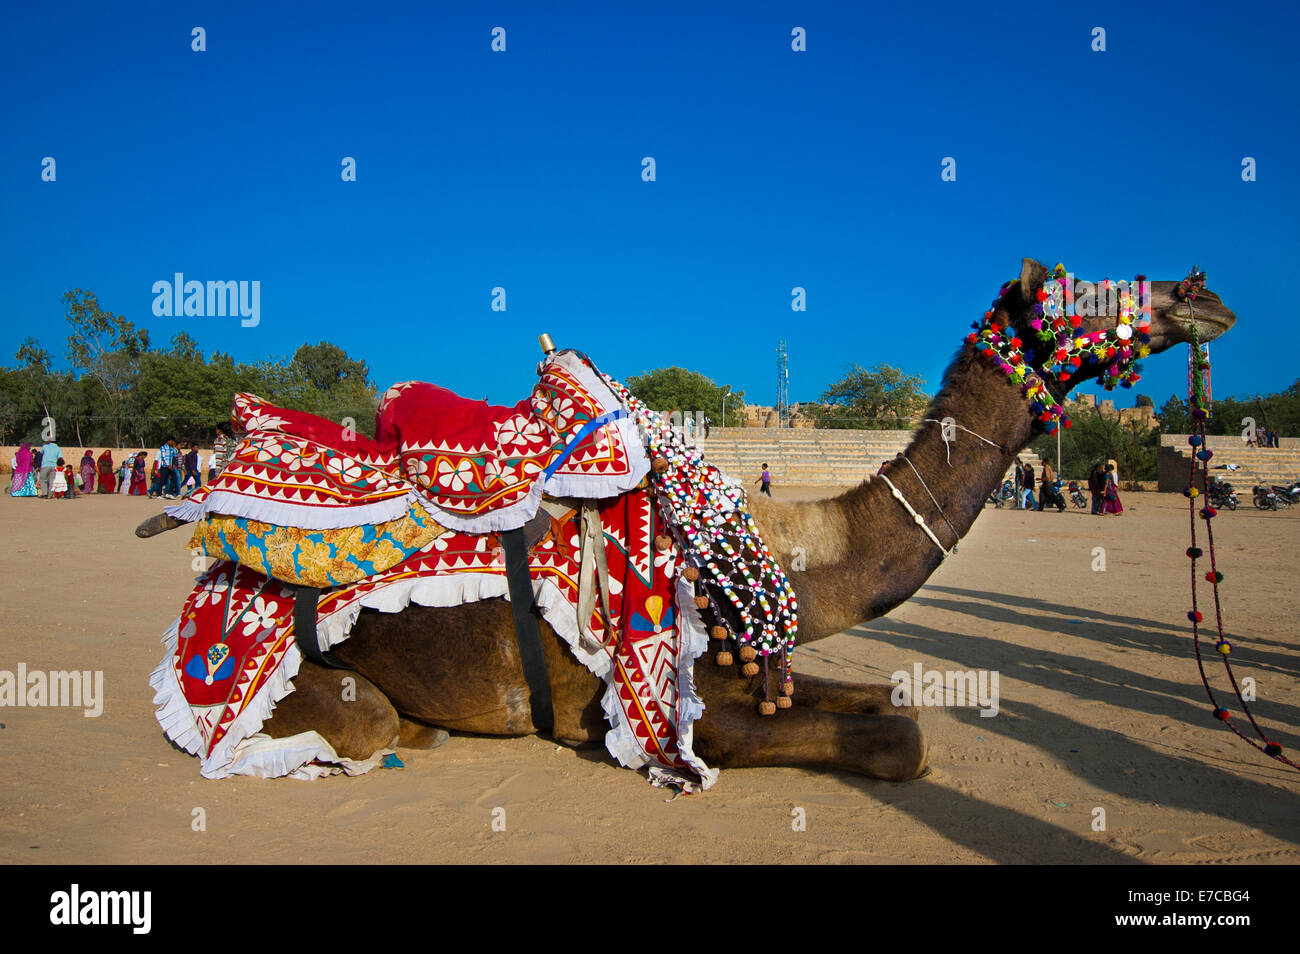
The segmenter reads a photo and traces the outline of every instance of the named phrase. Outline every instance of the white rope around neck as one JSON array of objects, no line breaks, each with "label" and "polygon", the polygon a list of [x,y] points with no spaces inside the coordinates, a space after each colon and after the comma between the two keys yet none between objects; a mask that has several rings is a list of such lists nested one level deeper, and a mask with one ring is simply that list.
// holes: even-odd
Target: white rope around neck
[{"label": "white rope around neck", "polygon": [[941,551],[945,560],[953,552],[945,548],[926,523],[924,519],[909,503],[898,489],[883,471],[877,475],[889,486],[892,496],[899,501],[908,512],[917,526],[921,528],[932,541]]},{"label": "white rope around neck", "polygon": [[[997,449],[1006,452],[1000,445],[953,421],[952,426],[969,434],[989,445]],[[947,463],[951,468],[951,442],[945,439],[944,441],[947,457]],[[935,423],[944,426],[944,421],[933,419],[923,419],[921,423]]]}]

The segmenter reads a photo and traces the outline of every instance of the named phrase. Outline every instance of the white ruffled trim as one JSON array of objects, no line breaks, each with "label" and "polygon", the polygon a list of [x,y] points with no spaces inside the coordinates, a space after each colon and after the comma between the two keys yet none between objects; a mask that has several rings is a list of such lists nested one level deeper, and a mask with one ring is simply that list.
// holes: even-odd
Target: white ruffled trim
[{"label": "white ruffled trim", "polygon": [[176,504],[164,508],[164,513],[176,519],[186,522],[196,522],[204,517],[204,507],[202,502],[195,502],[187,498]]},{"label": "white ruffled trim", "polygon": [[162,661],[150,675],[149,684],[156,691],[153,701],[157,708],[155,715],[167,737],[184,750],[194,755],[199,754],[203,741],[191,708],[176,678],[173,661],[177,650],[180,617],[164,633],[162,641],[167,651]]},{"label": "white ruffled trim", "polygon": [[413,503],[427,503],[411,489],[402,496],[371,504],[339,505],[330,507],[310,506],[260,498],[228,491],[212,491],[199,505],[187,501],[165,508],[164,512],[176,519],[193,522],[213,513],[256,520],[278,526],[285,526],[308,530],[336,529],[387,522],[407,515]]},{"label": "white ruffled trim", "polygon": [[[693,677],[694,662],[708,650],[708,634],[694,600],[694,587],[679,574],[676,583],[680,625],[679,632],[681,641],[677,675],[678,697],[677,728],[679,753],[699,776],[700,790],[707,790],[716,783],[719,773],[718,769],[709,767],[693,752],[693,724],[704,712],[705,704],[698,694]],[[695,791],[687,785],[688,791]]]}]

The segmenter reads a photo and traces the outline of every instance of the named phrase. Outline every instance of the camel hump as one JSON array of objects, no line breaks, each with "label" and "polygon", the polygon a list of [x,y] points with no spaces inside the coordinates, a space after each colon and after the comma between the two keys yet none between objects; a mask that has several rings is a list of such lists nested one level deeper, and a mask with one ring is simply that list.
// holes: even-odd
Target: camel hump
[{"label": "camel hump", "polygon": [[147,519],[137,526],[135,533],[137,537],[146,538],[168,531],[185,524],[185,521],[179,520],[165,513],[161,513]]}]

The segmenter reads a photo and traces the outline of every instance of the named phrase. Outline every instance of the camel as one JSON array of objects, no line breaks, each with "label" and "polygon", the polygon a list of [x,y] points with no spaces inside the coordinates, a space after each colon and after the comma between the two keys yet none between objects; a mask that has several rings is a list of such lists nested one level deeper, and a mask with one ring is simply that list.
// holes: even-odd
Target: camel
[{"label": "camel", "polygon": [[[822,639],[885,614],[915,593],[974,522],[1015,457],[1039,431],[1028,399],[966,341],[947,370],[939,390],[905,452],[858,486],[832,499],[795,504],[758,498],[748,503],[773,556],[788,569],[798,547],[807,565],[788,574],[799,603],[798,645]],[[607,728],[600,701],[606,685],[574,659],[563,639],[540,620],[554,715],[549,725],[534,721],[510,605],[500,597],[448,608],[412,605],[397,614],[364,609],[349,636],[332,654],[353,671],[331,670],[304,659],[292,693],[281,701],[261,731],[278,739],[314,728],[343,756],[360,759],[388,746],[433,747],[447,738],[446,730],[500,737],[542,733],[572,747],[602,741]],[[911,780],[927,772],[927,745],[916,707],[893,705],[893,684],[859,685],[799,674],[791,706],[770,719],[756,714],[766,680],[704,656],[695,664],[696,685],[707,709],[695,725],[695,752],[717,767],[793,766],[847,771],[887,781]],[[1192,319],[1174,281],[1151,282],[1150,353],[1189,341],[1192,320],[1202,343],[1230,329],[1236,317],[1212,291],[1200,290]],[[1034,305],[1049,273],[1039,262],[1025,258],[1018,281],[1008,283],[992,310],[992,320],[1031,340]],[[1046,384],[1058,404],[1075,385],[1107,372],[1105,365],[1083,366],[1067,381]],[[1116,327],[1114,317],[1085,318],[1080,333]],[[341,702],[340,680],[348,676],[356,681],[356,701]],[[939,423],[948,417],[961,429],[949,444]]]}]

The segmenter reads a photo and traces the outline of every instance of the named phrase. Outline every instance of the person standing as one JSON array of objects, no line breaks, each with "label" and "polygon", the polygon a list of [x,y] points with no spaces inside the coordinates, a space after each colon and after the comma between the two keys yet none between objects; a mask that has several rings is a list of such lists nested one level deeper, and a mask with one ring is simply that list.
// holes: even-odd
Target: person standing
[{"label": "person standing", "polygon": [[1122,515],[1123,508],[1118,491],[1117,473],[1114,462],[1108,462],[1105,473],[1104,503],[1103,509],[1106,514]]},{"label": "person standing", "polygon": [[762,472],[758,482],[761,486],[761,492],[770,497],[772,496],[770,486],[771,479],[768,465],[765,461],[762,465]]},{"label": "person standing", "polygon": [[200,461],[198,449],[192,442],[190,450],[184,457],[184,479],[182,489],[182,495],[187,496],[201,486]]},{"label": "person standing", "polygon": [[81,460],[80,467],[80,473],[82,480],[81,492],[86,494],[93,493],[95,484],[96,472],[95,459],[91,450],[87,449]]},{"label": "person standing", "polygon": [[1053,505],[1057,506],[1059,512],[1065,512],[1065,502],[1063,497],[1060,493],[1057,484],[1057,478],[1049,463],[1044,460],[1041,476],[1038,508],[1040,512]]},{"label": "person standing", "polygon": [[39,496],[39,489],[37,475],[37,456],[35,451],[27,442],[23,442],[14,458],[14,468],[10,486],[10,496],[15,497],[34,497]]},{"label": "person standing", "polygon": [[173,439],[169,436],[161,445],[155,459],[156,473],[150,474],[152,478],[149,489],[149,495],[151,499],[158,496],[168,499],[173,499],[172,490],[172,479],[177,463]]},{"label": "person standing", "polygon": [[112,494],[116,490],[117,482],[115,478],[111,451],[107,449],[99,456],[96,467],[98,476],[97,487],[97,492],[103,494]]},{"label": "person standing", "polygon": [[1032,510],[1036,509],[1034,497],[1034,471],[1031,464],[1026,462],[1024,469],[1023,489],[1024,499],[1024,509]]},{"label": "person standing", "polygon": [[45,498],[50,498],[52,481],[56,469],[61,466],[59,462],[62,456],[62,451],[58,444],[51,439],[46,442],[41,449],[40,468],[40,481],[42,494]]},{"label": "person standing", "polygon": [[135,456],[131,466],[131,474],[129,494],[134,495],[144,495],[146,491],[146,454],[143,450]]},{"label": "person standing", "polygon": [[[217,474],[222,471],[233,457],[236,445],[227,427],[223,425],[216,425],[216,435],[214,442],[214,455],[216,459],[215,469]],[[215,474],[209,477],[209,483],[215,478]]]},{"label": "person standing", "polygon": [[1093,465],[1088,477],[1088,486],[1091,499],[1091,514],[1100,516],[1103,512],[1103,500],[1105,489],[1105,477],[1101,463],[1097,462]]},{"label": "person standing", "polygon": [[59,499],[67,496],[69,487],[64,459],[60,456],[57,460],[56,466],[51,476],[51,485],[50,499]]},{"label": "person standing", "polygon": [[169,438],[168,442],[169,452],[169,469],[166,479],[166,487],[171,499],[178,499],[180,492],[180,484],[183,460],[176,438]]},{"label": "person standing", "polygon": [[1015,462],[1013,475],[1014,487],[1014,509],[1021,509],[1022,504],[1023,484],[1023,480],[1024,474],[1021,460],[1017,457]]}]

